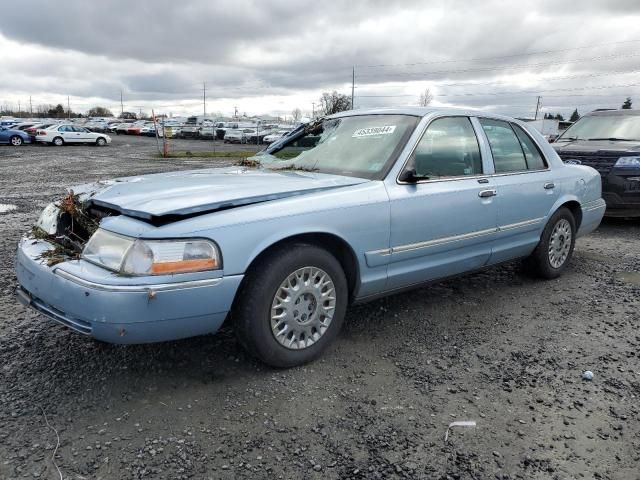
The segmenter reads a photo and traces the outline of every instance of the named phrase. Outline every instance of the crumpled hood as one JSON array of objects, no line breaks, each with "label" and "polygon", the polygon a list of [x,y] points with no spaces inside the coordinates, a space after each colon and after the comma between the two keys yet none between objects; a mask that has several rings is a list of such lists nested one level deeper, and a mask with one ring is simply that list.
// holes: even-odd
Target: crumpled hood
[{"label": "crumpled hood", "polygon": [[253,169],[242,167],[229,167],[156,174],[123,178],[78,186],[72,189],[83,202],[115,210],[125,215],[145,219],[151,219],[168,215],[184,216],[230,208],[363,183],[369,181],[364,179],[335,175],[301,171],[280,171]]}]

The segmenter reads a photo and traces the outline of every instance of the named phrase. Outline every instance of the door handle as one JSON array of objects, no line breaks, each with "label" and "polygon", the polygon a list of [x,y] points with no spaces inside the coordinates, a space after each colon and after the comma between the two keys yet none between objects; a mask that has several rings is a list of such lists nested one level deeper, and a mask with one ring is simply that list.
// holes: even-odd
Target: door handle
[{"label": "door handle", "polygon": [[545,183],[544,188],[544,189],[549,190],[555,188],[555,184],[552,182]]},{"label": "door handle", "polygon": [[495,189],[492,189],[488,190],[483,190],[478,193],[478,196],[481,198],[487,198],[492,197],[497,195],[497,191]]}]

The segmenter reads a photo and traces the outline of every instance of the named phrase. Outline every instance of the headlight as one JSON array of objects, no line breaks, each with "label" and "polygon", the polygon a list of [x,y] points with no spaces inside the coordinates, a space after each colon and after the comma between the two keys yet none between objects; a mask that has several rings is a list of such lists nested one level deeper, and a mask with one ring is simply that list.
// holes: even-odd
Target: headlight
[{"label": "headlight", "polygon": [[126,275],[157,275],[192,272],[220,269],[221,264],[219,250],[213,242],[203,239],[153,240],[134,239],[109,232],[99,229],[91,238],[85,247],[82,256],[86,260]]},{"label": "headlight", "polygon": [[620,157],[617,161],[614,166],[616,167],[629,168],[640,168],[640,157],[631,156],[629,157]]}]

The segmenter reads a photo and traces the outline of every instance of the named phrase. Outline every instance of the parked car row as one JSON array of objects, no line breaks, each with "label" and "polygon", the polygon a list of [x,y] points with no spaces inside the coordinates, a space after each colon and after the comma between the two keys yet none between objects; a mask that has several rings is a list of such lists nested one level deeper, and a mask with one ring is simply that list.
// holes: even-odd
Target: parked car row
[{"label": "parked car row", "polygon": [[[162,118],[154,122],[147,120],[128,121],[111,118],[65,119],[55,119],[22,121],[18,119],[0,117],[0,126],[6,129],[3,134],[0,143],[7,143],[21,145],[25,143],[35,143],[37,131],[46,129],[54,125],[70,124],[97,134],[133,135],[140,136],[176,138],[187,138],[209,140],[217,139],[227,143],[250,144],[269,144],[288,134],[295,126],[270,123],[263,121],[216,121],[209,118],[198,116],[185,118]],[[7,130],[25,132],[27,136],[17,133],[10,134]]]},{"label": "parked car row", "polygon": [[94,144],[98,146],[104,146],[111,143],[111,137],[104,133],[92,131],[88,128],[75,125],[69,122],[56,121],[41,123],[29,122],[17,123],[10,125],[7,124],[0,126],[0,144],[7,144],[18,147],[26,144],[39,143],[60,146],[73,143],[83,143]]}]

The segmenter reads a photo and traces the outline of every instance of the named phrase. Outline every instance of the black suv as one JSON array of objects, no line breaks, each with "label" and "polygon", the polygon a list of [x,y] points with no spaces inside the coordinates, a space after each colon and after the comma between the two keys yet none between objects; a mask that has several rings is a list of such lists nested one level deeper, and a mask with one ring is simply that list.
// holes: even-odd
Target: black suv
[{"label": "black suv", "polygon": [[612,110],[593,112],[582,117],[562,134],[553,144],[556,151],[565,163],[588,165],[598,170],[602,178],[602,195],[607,205],[606,215],[627,217],[640,216],[640,110]]}]

